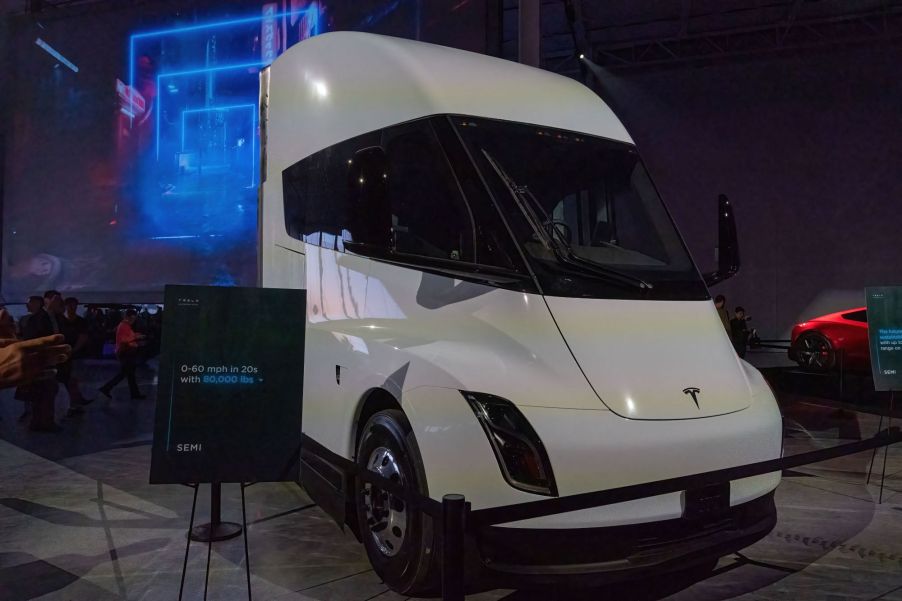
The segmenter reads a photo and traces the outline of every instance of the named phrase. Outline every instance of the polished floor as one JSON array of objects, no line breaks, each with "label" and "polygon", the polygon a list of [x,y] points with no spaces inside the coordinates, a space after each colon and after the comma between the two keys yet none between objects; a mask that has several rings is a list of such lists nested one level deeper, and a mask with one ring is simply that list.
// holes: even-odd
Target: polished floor
[{"label": "polished floor", "polygon": [[[169,600],[177,599],[193,490],[180,486],[149,486],[148,479],[153,412],[154,372],[148,367],[138,374],[149,400],[131,401],[123,384],[111,402],[97,399],[82,416],[65,417],[66,394],[61,391],[57,404],[63,431],[55,434],[31,433],[19,418],[23,408],[10,391],[0,391],[0,601],[40,599],[46,601]],[[871,452],[850,456],[788,472],[777,492],[779,522],[769,537],[735,555],[723,559],[712,576],[697,582],[675,577],[592,591],[484,591],[467,597],[474,600],[536,601],[542,599],[672,599],[687,600],[756,599],[848,599],[902,601],[902,445],[889,449],[882,505],[877,503],[879,478],[865,483]],[[354,536],[337,528],[296,484],[260,484],[247,489],[251,581],[255,600],[327,601],[400,600],[375,576]],[[786,422],[786,453],[795,453],[870,436],[877,430],[882,397],[862,394],[863,404],[856,404],[856,391],[820,383],[817,397],[804,393],[805,385],[789,368],[771,367],[771,376],[788,390],[780,393]],[[208,599],[231,601],[246,598],[243,540],[239,538],[212,545]],[[185,599],[202,599],[208,547],[192,544],[185,586]],[[116,366],[93,361],[79,368],[87,392],[106,379]],[[240,522],[240,499],[237,485],[225,485],[223,493],[224,518]],[[207,518],[208,491],[203,487],[198,507],[200,522]],[[882,451],[875,465],[880,476]]]}]

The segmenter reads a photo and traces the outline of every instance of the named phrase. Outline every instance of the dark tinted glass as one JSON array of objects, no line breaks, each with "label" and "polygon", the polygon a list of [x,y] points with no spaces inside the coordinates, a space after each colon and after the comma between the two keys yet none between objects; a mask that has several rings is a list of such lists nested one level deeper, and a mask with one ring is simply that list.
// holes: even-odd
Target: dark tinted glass
[{"label": "dark tinted glass", "polygon": [[865,323],[867,322],[866,310],[860,310],[842,314],[842,317],[847,320]]},{"label": "dark tinted glass", "polygon": [[379,145],[380,137],[377,132],[352,138],[318,152],[300,161],[283,172],[283,197],[287,233],[294,238],[325,247],[341,250],[343,240],[353,240],[353,229],[362,222],[354,219],[356,204],[360,202],[361,194],[359,187],[355,186],[355,157],[359,151]]},{"label": "dark tinted glass", "polygon": [[284,210],[286,230],[289,236],[296,239],[302,240],[304,234],[306,215],[307,181],[307,170],[310,159],[300,162],[282,172]]},{"label": "dark tinted glass", "polygon": [[[353,138],[311,155],[282,172],[286,228],[290,236],[313,244],[344,251],[344,242],[362,243],[371,250],[358,246],[355,251],[382,257],[376,248],[390,254],[393,261],[416,265],[434,259],[462,264],[457,270],[463,274],[472,269],[484,275],[485,270],[468,264],[501,268],[527,274],[525,267],[495,206],[447,117],[430,117],[409,122]],[[533,288],[533,282],[517,279],[516,283],[496,284],[523,290]]]},{"label": "dark tinted glass", "polygon": [[[556,296],[667,299],[707,299],[707,291],[633,145],[570,132],[517,123],[467,117],[453,117],[453,122],[485,177],[520,246],[532,264],[544,292]],[[580,261],[652,284],[651,289],[615,283],[588,268],[566,263],[544,243],[538,228],[561,243]],[[509,186],[496,171],[496,166],[513,182]]]},{"label": "dark tinted glass", "polygon": [[476,262],[480,264],[500,267],[523,273],[528,273],[508,230],[467,152],[453,128],[447,116],[431,118],[432,124],[440,140],[448,161],[452,165],[455,176],[475,222],[475,241]]},{"label": "dark tinted glass", "polygon": [[446,259],[474,262],[474,219],[451,168],[430,124],[426,119],[384,129],[382,144],[388,159],[389,168],[387,192],[391,209],[394,248],[396,252]]}]

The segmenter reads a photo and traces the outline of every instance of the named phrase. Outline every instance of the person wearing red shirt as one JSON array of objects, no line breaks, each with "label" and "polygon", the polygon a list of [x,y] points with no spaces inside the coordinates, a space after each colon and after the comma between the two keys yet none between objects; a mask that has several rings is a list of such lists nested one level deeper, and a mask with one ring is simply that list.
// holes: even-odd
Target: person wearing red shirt
[{"label": "person wearing red shirt", "polygon": [[109,399],[113,388],[123,380],[127,378],[132,400],[147,398],[140,391],[137,384],[135,373],[137,365],[138,348],[144,336],[135,332],[132,327],[137,317],[137,311],[133,309],[128,309],[116,330],[115,352],[120,362],[120,372],[98,390]]}]

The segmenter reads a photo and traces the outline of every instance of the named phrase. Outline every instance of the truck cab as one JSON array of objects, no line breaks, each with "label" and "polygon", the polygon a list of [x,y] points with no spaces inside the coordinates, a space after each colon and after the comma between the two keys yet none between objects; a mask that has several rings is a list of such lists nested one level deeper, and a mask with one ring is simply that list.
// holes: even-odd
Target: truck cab
[{"label": "truck cab", "polygon": [[[307,290],[303,433],[334,454],[438,500],[446,493],[462,493],[475,509],[515,504],[720,469],[780,457],[782,439],[781,418],[773,394],[759,373],[736,356],[714,307],[708,289],[625,128],[604,101],[578,82],[540,70],[460,50],[371,34],[342,32],[319,35],[288,50],[261,75],[261,121],[264,154],[260,214],[261,284]],[[732,481],[720,493],[725,511],[703,524],[687,515],[688,491],[494,526],[472,534],[470,553],[475,570],[516,580],[586,579],[608,581],[717,559],[766,535],[775,523],[773,492],[781,477],[777,473]],[[427,515],[320,457],[302,455],[302,480],[313,498],[338,521],[358,534],[377,573],[395,590],[408,595],[433,589],[438,575],[435,526]]]}]

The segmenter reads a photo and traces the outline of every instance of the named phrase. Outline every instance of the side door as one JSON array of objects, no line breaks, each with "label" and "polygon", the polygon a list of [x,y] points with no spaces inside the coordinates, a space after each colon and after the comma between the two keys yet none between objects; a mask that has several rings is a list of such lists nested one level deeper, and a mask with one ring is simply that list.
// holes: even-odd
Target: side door
[{"label": "side door", "polygon": [[[359,366],[368,349],[359,335],[364,315],[369,259],[346,252],[345,242],[352,239],[357,186],[354,177],[354,161],[361,149],[379,142],[377,133],[357,137],[317,152],[286,169],[282,174],[287,235],[304,242],[307,300],[302,431],[338,455],[348,457],[349,435],[356,405],[361,393],[354,385],[354,378],[360,374]],[[345,500],[350,480],[341,468],[302,450],[301,479],[309,495],[341,525],[345,520]]]}]

